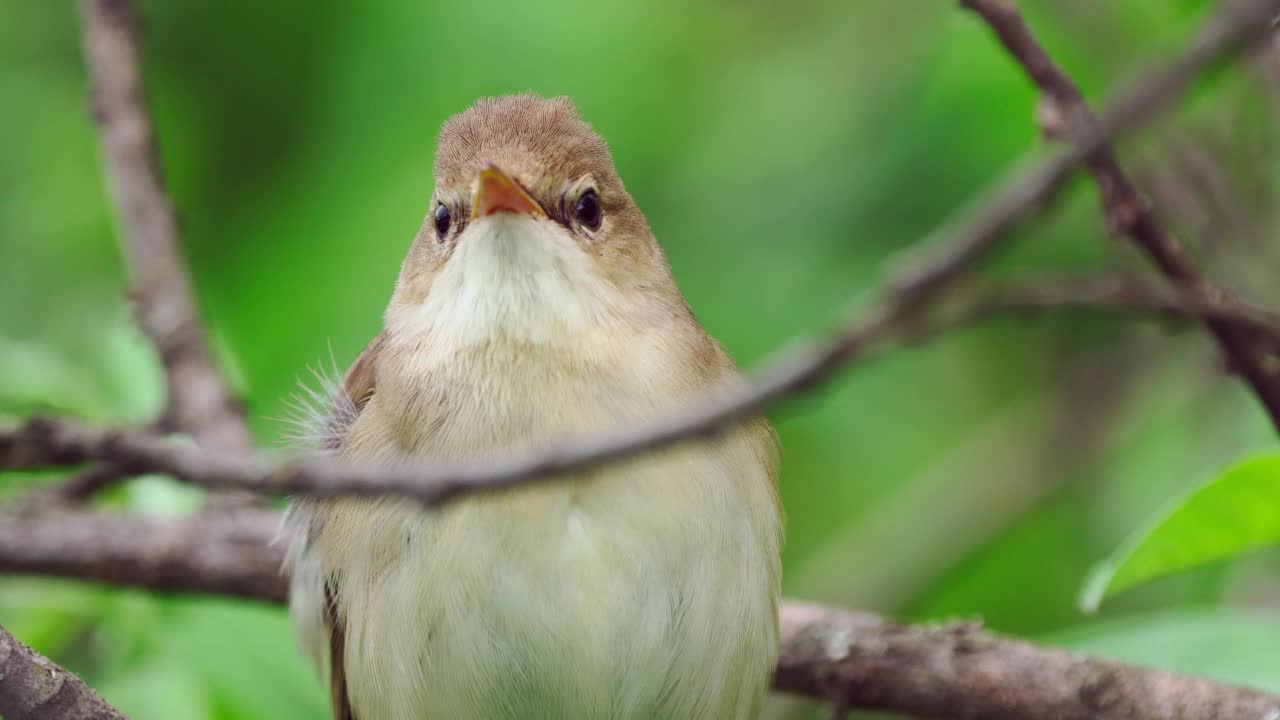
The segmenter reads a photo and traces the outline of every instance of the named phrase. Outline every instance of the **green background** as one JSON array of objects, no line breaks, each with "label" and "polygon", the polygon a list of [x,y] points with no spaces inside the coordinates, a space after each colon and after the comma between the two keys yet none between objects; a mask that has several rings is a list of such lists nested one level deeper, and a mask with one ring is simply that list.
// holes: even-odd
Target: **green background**
[{"label": "green background", "polygon": [[[442,121],[480,96],[521,91],[570,95],[611,145],[621,174],[667,250],[683,290],[704,325],[747,367],[790,338],[827,328],[886,264],[998,177],[1009,163],[1037,150],[1033,91],[983,26],[948,2],[601,2],[492,0],[488,2],[156,0],[141,3],[147,27],[146,67],[167,181],[181,214],[186,250],[219,357],[246,396],[260,442],[282,446],[284,403],[310,365],[349,362],[376,330],[401,259],[428,206],[434,137]],[[1275,445],[1265,417],[1200,333],[1175,325],[1080,314],[988,323],[866,364],[771,413],[783,435],[787,594],[925,619],[979,616],[995,629],[1099,653],[1280,689],[1279,557],[1269,552],[1127,592],[1088,617],[1075,604],[1090,569],[1153,511],[1247,450]],[[86,100],[74,5],[66,0],[0,0],[0,414],[66,410],[104,421],[148,419],[163,403],[156,358],[130,322],[123,271]],[[136,719],[323,718],[324,700],[279,608],[223,600],[171,599],[52,580],[0,579],[0,623],[85,678]],[[1126,161],[1210,274],[1259,303],[1277,307],[1280,49],[1238,71],[1207,75],[1168,120],[1126,145]],[[1105,98],[1157,58],[1184,47],[1209,4],[1155,0],[1097,3],[1024,2],[1031,24],[1094,100]],[[1027,227],[986,272],[1004,278],[1120,268],[1145,272],[1145,260],[1104,233],[1092,185],[1080,180],[1043,221]],[[195,504],[194,492],[155,478],[134,482],[103,501],[142,512],[179,512]],[[777,701],[768,717],[811,717],[813,712]],[[0,495],[16,495],[32,477],[0,477]]]}]

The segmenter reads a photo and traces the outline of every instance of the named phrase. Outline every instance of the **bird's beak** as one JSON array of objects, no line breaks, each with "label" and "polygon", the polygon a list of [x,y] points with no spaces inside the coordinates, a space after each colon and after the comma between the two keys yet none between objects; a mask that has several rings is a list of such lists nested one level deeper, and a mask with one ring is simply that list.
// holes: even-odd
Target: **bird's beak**
[{"label": "bird's beak", "polygon": [[507,212],[535,217],[545,217],[546,213],[534,199],[516,182],[493,164],[486,164],[480,172],[478,186],[472,203],[471,220],[487,217],[499,212]]}]

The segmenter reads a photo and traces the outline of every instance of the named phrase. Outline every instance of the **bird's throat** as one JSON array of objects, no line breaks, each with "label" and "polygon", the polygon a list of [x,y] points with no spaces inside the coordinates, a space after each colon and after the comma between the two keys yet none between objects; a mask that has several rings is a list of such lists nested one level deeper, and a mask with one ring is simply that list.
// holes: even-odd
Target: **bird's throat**
[{"label": "bird's throat", "polygon": [[459,347],[505,341],[538,345],[555,344],[588,332],[609,319],[611,303],[610,291],[581,247],[550,221],[503,214],[479,220],[460,237],[456,248],[436,278],[422,303],[395,309],[388,318],[392,331],[421,336],[432,342]]}]

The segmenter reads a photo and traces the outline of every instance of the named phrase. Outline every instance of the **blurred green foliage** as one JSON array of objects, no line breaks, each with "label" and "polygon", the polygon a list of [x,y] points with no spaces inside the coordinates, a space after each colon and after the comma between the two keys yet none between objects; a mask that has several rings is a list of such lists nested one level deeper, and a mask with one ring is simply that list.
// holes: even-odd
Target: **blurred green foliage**
[{"label": "blurred green foliage", "polygon": [[[982,26],[947,2],[735,2],[513,2],[145,0],[148,78],[168,183],[178,205],[200,300],[223,361],[247,396],[260,440],[277,444],[284,402],[308,364],[349,361],[376,331],[400,261],[428,206],[434,136],[441,122],[479,96],[519,91],[570,95],[610,143],[622,175],[668,251],[680,284],[703,323],[747,366],[789,338],[826,327],[896,251],[910,246],[1036,144],[1033,92]],[[977,327],[863,366],[773,413],[784,439],[787,593],[922,618],[982,616],[991,627],[1109,655],[1280,688],[1276,557],[1267,555],[1174,578],[1120,597],[1099,618],[1083,617],[1074,604],[1088,571],[1152,511],[1246,450],[1275,444],[1266,420],[1241,386],[1219,371],[1213,348],[1196,332],[1114,318],[1073,316]],[[163,403],[155,358],[129,321],[124,280],[88,112],[72,2],[0,1],[0,414],[58,409],[104,420],[145,420]],[[324,718],[324,696],[294,644],[282,609],[213,599],[171,599],[55,581],[9,578],[0,583],[0,624],[78,672],[137,719]],[[1216,277],[1273,306],[1280,206],[1275,59],[1204,80],[1171,120],[1127,147],[1144,186]],[[1044,0],[1023,3],[1033,26],[1093,99],[1104,97],[1153,58],[1181,48],[1208,8],[1202,1],[1134,0],[1106,4]],[[1125,245],[1105,239],[1092,187],[1084,183],[988,269],[996,276],[1146,267]],[[190,506],[190,498],[155,478],[114,493],[107,501],[156,513]],[[6,497],[42,477],[0,478]],[[809,715],[778,702],[769,717]]]}]

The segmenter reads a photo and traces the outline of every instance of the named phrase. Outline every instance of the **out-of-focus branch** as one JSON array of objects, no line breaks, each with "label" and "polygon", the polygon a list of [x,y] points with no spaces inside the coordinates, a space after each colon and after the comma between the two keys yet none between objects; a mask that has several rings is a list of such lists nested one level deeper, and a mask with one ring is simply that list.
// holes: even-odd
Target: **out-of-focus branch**
[{"label": "out-of-focus branch", "polygon": [[[1269,717],[1268,713],[1280,713],[1280,697],[1230,685],[1084,657],[991,634],[970,623],[923,626],[903,626],[873,615],[787,600],[781,607],[782,649],[774,689],[864,708],[875,708],[932,717],[981,718],[988,720],[1229,720]],[[274,540],[279,516],[265,511],[232,518],[210,515],[168,520],[109,515],[81,510],[57,510],[47,517],[0,517],[0,572],[18,572],[90,579],[169,592],[214,593],[281,603],[286,597],[287,581],[279,572],[285,548]],[[52,525],[71,529],[66,532],[50,531]]]},{"label": "out-of-focus branch", "polygon": [[1260,349],[1270,354],[1280,356],[1280,316],[1221,296],[1202,295],[1193,290],[1181,288],[1158,288],[1132,278],[1118,277],[1081,277],[1077,278],[1020,279],[1017,283],[979,286],[964,290],[960,309],[917,330],[917,335],[932,336],[954,326],[976,322],[986,318],[1080,311],[1197,321],[1213,320],[1251,333]]},{"label": "out-of-focus branch", "polygon": [[81,0],[84,51],[91,86],[93,111],[99,125],[108,174],[122,222],[121,243],[128,262],[139,324],[154,344],[165,369],[168,393],[167,419],[176,429],[190,433],[211,450],[245,453],[254,447],[239,404],[215,369],[203,333],[181,251],[177,219],[162,184],[154,130],[146,105],[140,58],[139,18],[129,0]]},{"label": "out-of-focus branch", "polygon": [[[1113,232],[1126,234],[1156,265],[1172,285],[1214,299],[1227,297],[1226,293],[1210,285],[1187,256],[1180,242],[1165,228],[1118,163],[1109,142],[1097,144],[1086,161],[1100,189],[1106,222]],[[1050,135],[1094,138],[1099,123],[1075,83],[1051,58],[1029,28],[1016,7],[1007,0],[960,0],[961,4],[981,16],[1043,94],[1047,109],[1041,116],[1052,120],[1045,126]],[[1276,426],[1280,430],[1280,373],[1260,351],[1257,337],[1247,329],[1208,315],[1203,320],[1229,360],[1251,388]],[[1234,16],[1254,38],[1265,38],[1272,31],[1272,20],[1280,10],[1280,2],[1273,0],[1254,2],[1225,2],[1224,16]]]},{"label": "out-of-focus branch", "polygon": [[179,519],[152,519],[120,513],[95,512],[80,508],[53,505],[0,515],[0,574],[29,574],[67,577],[113,584],[140,586],[159,592],[205,593],[283,602],[287,596],[280,549],[271,544],[281,516],[276,511],[250,507],[232,512],[213,511]]},{"label": "out-of-focus branch", "polygon": [[130,474],[126,469],[107,462],[98,462],[72,475],[61,482],[45,490],[35,492],[38,497],[73,503],[83,502],[89,499],[101,490],[114,485],[128,478]]},{"label": "out-of-focus branch", "polygon": [[[404,467],[390,468],[304,460],[276,462],[263,458],[219,455],[145,431],[94,428],[72,420],[34,418],[15,428],[0,431],[0,469],[31,469],[96,461],[118,473],[163,473],[204,488],[249,490],[260,494],[354,495],[401,495],[435,506],[465,494],[503,488],[599,463],[597,445],[565,446],[502,464]],[[1270,348],[1280,353],[1280,319],[1238,303],[1172,290],[1162,290],[1123,278],[1040,279],[1004,285],[976,286],[958,295],[955,307],[871,326],[846,351],[841,361],[849,363],[868,352],[889,347],[892,342],[919,342],[957,328],[993,317],[1073,310],[1166,315],[1182,318],[1212,317],[1242,328],[1267,341]],[[625,435],[615,446],[625,449]]]},{"label": "out-of-focus branch", "polygon": [[125,716],[107,703],[77,677],[34,651],[18,640],[4,628],[0,626],[0,716],[12,720],[127,720]]}]

